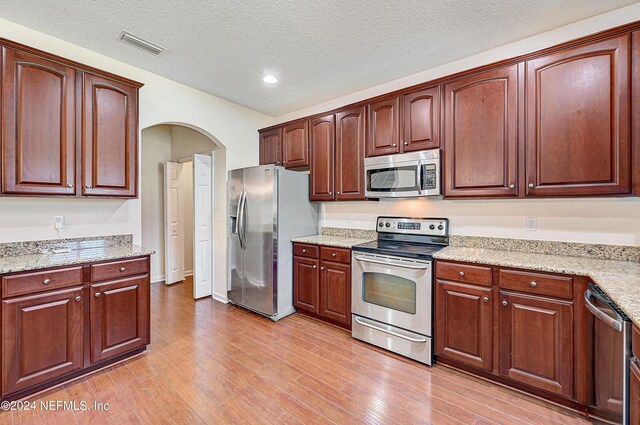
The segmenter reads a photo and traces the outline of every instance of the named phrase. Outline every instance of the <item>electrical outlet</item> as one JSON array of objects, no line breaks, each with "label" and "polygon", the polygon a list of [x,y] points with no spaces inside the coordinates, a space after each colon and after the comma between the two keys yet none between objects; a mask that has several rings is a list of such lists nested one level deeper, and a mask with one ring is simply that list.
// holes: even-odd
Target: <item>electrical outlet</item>
[{"label": "electrical outlet", "polygon": [[349,214],[347,214],[346,219],[347,223],[351,223],[352,219],[352,216]]},{"label": "electrical outlet", "polygon": [[525,230],[528,231],[537,231],[537,217],[529,216],[527,216],[526,219]]},{"label": "electrical outlet", "polygon": [[54,216],[54,228],[56,229],[60,229],[64,227],[64,216]]}]

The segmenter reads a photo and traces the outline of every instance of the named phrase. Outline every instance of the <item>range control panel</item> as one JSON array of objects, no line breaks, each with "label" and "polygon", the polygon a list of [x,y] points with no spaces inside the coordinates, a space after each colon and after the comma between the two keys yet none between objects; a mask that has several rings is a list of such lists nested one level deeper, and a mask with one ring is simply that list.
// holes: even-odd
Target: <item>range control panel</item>
[{"label": "range control panel", "polygon": [[443,218],[413,218],[391,217],[378,217],[376,229],[380,233],[388,233],[407,234],[418,235],[441,236],[448,236],[448,220]]}]

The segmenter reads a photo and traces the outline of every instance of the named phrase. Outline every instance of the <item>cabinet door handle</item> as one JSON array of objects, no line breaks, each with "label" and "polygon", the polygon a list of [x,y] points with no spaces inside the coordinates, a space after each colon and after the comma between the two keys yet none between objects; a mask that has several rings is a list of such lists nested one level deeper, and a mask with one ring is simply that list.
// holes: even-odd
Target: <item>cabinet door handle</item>
[{"label": "cabinet door handle", "polygon": [[70,183],[65,186],[68,188],[73,188],[73,184]]},{"label": "cabinet door handle", "polygon": [[408,146],[409,143],[408,142],[404,142],[404,146]]},{"label": "cabinet door handle", "polygon": [[537,282],[533,281],[531,281],[530,284],[531,287],[533,288],[537,287]]},{"label": "cabinet door handle", "polygon": [[508,306],[508,302],[505,300],[503,300],[502,303],[503,306]]},{"label": "cabinet door handle", "polygon": [[85,185],[86,190],[87,189],[91,189],[93,187],[90,185]]},{"label": "cabinet door handle", "polygon": [[313,269],[316,269],[317,267],[317,265],[313,265]]},{"label": "cabinet door handle", "polygon": [[484,302],[487,303],[489,302],[489,297],[486,297],[486,295],[483,299]]},{"label": "cabinet door handle", "polygon": [[511,189],[515,189],[515,184],[510,184],[509,187]]},{"label": "cabinet door handle", "polygon": [[332,254],[332,257],[336,257],[337,255],[336,251],[335,253],[334,251]]},{"label": "cabinet door handle", "polygon": [[460,271],[459,274],[462,278],[463,277],[465,276],[465,273],[462,271]]},{"label": "cabinet door handle", "polygon": [[342,193],[339,191],[338,190],[337,195],[340,195]]},{"label": "cabinet door handle", "polygon": [[528,186],[530,188],[534,188],[534,184],[533,183],[529,183]]},{"label": "cabinet door handle", "polygon": [[322,265],[320,269],[322,270],[325,270],[325,267],[323,266]]},{"label": "cabinet door handle", "polygon": [[44,284],[42,285],[49,285],[51,283],[51,279],[47,278],[45,279],[44,279],[42,283]]},{"label": "cabinet door handle", "polygon": [[75,299],[76,302],[80,302],[82,299],[82,297],[80,296],[76,296]]},{"label": "cabinet door handle", "polygon": [[330,191],[330,192],[327,193],[330,195],[330,196],[334,194]]},{"label": "cabinet door handle", "polygon": [[307,252],[307,249],[303,249],[302,252],[305,253]]},{"label": "cabinet door handle", "polygon": [[395,143],[393,143],[392,146],[395,147],[398,145]]},{"label": "cabinet door handle", "polygon": [[119,271],[121,272],[125,272],[126,270],[126,268],[124,267],[120,267]]},{"label": "cabinet door handle", "polygon": [[97,298],[99,298],[101,295],[101,293],[99,292],[97,292],[93,295]]}]

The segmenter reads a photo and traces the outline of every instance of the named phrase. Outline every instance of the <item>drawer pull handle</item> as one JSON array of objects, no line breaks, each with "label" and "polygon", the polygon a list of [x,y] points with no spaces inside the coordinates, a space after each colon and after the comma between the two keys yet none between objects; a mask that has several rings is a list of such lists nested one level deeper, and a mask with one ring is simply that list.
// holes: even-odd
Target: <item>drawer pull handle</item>
[{"label": "drawer pull handle", "polygon": [[333,252],[332,255],[332,257],[336,257],[337,253],[335,252]]},{"label": "drawer pull handle", "polygon": [[101,293],[99,292],[97,292],[93,295],[97,298],[99,298],[101,295]]},{"label": "drawer pull handle", "polygon": [[305,253],[307,252],[307,249],[303,249],[302,252]]},{"label": "drawer pull handle", "polygon": [[507,305],[508,307],[508,302],[505,300],[503,300],[502,303],[502,305],[506,307]]},{"label": "drawer pull handle", "polygon": [[460,271],[459,274],[462,278],[463,277],[465,276],[465,273],[462,271]]},{"label": "drawer pull handle", "polygon": [[486,297],[486,295],[483,299],[484,302],[487,303],[489,302],[489,297]]},{"label": "drawer pull handle", "polygon": [[47,285],[51,283],[51,279],[47,278],[45,279],[44,279],[42,283],[44,284],[42,285]]},{"label": "drawer pull handle", "polygon": [[126,271],[126,268],[124,267],[120,267],[119,271],[122,272]]},{"label": "drawer pull handle", "polygon": [[537,287],[537,282],[533,281],[531,281],[530,284],[531,287],[533,288]]},{"label": "drawer pull handle", "polygon": [[82,299],[82,297],[80,296],[76,296],[75,299],[76,302],[80,302]]}]

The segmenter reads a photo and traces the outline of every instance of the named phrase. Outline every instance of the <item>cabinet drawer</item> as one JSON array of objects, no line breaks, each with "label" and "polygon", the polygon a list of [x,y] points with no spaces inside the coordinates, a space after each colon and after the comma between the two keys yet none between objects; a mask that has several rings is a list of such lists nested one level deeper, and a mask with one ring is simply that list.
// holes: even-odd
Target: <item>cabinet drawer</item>
[{"label": "cabinet drawer", "polygon": [[141,274],[148,272],[149,267],[148,262],[148,258],[139,258],[137,259],[125,260],[99,264],[91,265],[91,281],[93,282]]},{"label": "cabinet drawer", "polygon": [[349,264],[351,260],[351,251],[348,249],[338,248],[332,247],[322,246],[320,252],[320,256],[322,260],[334,261]]},{"label": "cabinet drawer", "polygon": [[533,273],[521,271],[507,270],[500,270],[499,275],[499,287],[511,290],[536,294],[553,296],[572,300],[573,296],[572,284],[573,278],[566,276],[559,276]]},{"label": "cabinet drawer", "polygon": [[83,284],[83,279],[82,266],[74,267],[54,270],[26,273],[2,277],[2,297],[10,297],[24,294],[41,292],[53,289]]},{"label": "cabinet drawer", "polygon": [[441,279],[452,280],[463,282],[467,282],[490,286],[492,283],[492,267],[475,266],[463,264],[437,261],[436,269],[437,277]]},{"label": "cabinet drawer", "polygon": [[319,258],[319,246],[315,245],[295,243],[294,246],[294,255],[298,256],[302,256],[312,258]]}]

